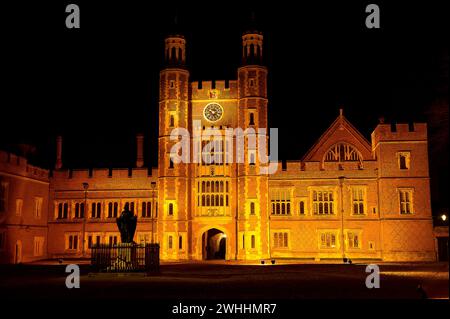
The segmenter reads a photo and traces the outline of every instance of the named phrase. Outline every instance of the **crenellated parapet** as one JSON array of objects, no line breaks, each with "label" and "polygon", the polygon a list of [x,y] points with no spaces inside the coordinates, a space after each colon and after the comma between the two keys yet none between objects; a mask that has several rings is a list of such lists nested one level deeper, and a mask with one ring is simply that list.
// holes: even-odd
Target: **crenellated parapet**
[{"label": "crenellated parapet", "polygon": [[49,171],[29,164],[26,158],[14,154],[9,152],[0,151],[0,172],[2,172],[29,178],[36,179],[42,181],[48,182],[49,178]]},{"label": "crenellated parapet", "polygon": [[194,100],[206,100],[213,99],[221,100],[232,99],[236,99],[238,95],[237,84],[237,80],[224,81],[226,80],[218,80],[216,81],[197,81],[191,82],[191,98]]},{"label": "crenellated parapet", "polygon": [[363,163],[355,162],[341,162],[343,163],[329,162],[324,163],[317,161],[294,161],[284,161],[276,163],[278,164],[276,173],[269,175],[269,179],[287,178],[298,179],[321,178],[336,178],[343,175],[350,177],[359,177],[363,178],[370,177],[375,177],[377,173],[377,161],[363,161]]},{"label": "crenellated parapet", "polygon": [[51,182],[51,186],[56,189],[63,188],[81,188],[82,183],[87,182],[90,186],[90,188],[115,189],[151,189],[151,183],[157,181],[158,173],[157,168],[153,168],[149,169],[145,168],[132,168],[128,169],[116,168],[111,169],[98,168],[94,169],[70,169],[56,170],[52,172]]}]

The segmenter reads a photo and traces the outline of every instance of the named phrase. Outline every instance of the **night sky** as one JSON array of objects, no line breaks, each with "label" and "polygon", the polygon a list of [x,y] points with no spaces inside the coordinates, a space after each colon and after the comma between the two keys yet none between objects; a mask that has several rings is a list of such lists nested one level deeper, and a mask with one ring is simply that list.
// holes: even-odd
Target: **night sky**
[{"label": "night sky", "polygon": [[[249,24],[251,12],[255,13],[257,26],[265,35],[265,62],[269,69],[269,124],[280,131],[280,158],[299,160],[337,116],[341,107],[344,114],[368,139],[381,116],[388,122],[426,121],[429,125],[431,166],[434,208],[447,207],[448,173],[448,36],[445,32],[446,18],[444,8],[426,1],[414,3],[407,1],[328,1],[300,2],[300,7],[278,1],[263,5],[255,1],[248,5],[224,1],[200,3],[188,2],[153,5],[151,1],[32,1],[2,5],[2,50],[3,54],[1,108],[0,149],[16,150],[18,142],[36,145],[36,152],[29,158],[34,164],[49,168],[54,165],[56,135],[62,134],[64,138],[64,165],[71,168],[88,167],[132,167],[135,160],[135,133],[144,132],[146,140],[146,165],[156,166],[158,120],[158,76],[161,68],[164,36],[175,31],[183,33],[187,39],[188,66],[193,80],[235,79],[241,52],[241,34]],[[70,3],[79,4],[81,11],[81,30],[65,29],[65,6]],[[381,29],[366,29],[365,24],[365,6],[376,2],[381,8]]]}]

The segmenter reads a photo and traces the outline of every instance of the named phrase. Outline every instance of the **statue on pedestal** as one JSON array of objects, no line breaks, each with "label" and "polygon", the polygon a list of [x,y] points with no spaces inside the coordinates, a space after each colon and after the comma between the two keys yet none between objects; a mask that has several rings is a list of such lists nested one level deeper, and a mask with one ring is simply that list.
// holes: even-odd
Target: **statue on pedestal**
[{"label": "statue on pedestal", "polygon": [[137,216],[134,216],[132,212],[129,209],[129,203],[126,203],[124,209],[121,214],[119,218],[116,219],[117,225],[120,232],[121,238],[121,242],[124,243],[133,243],[133,240],[136,228],[137,222]]}]

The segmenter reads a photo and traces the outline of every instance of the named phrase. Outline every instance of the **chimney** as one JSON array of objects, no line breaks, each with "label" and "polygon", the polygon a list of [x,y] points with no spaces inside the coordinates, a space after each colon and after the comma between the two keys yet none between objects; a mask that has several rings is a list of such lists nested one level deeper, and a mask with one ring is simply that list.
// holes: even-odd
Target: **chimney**
[{"label": "chimney", "polygon": [[57,136],[56,143],[56,158],[55,169],[61,169],[62,167],[62,136]]},{"label": "chimney", "polygon": [[136,161],[136,167],[139,168],[143,167],[144,163],[143,150],[143,144],[144,138],[143,134],[137,134],[136,137],[137,154]]}]

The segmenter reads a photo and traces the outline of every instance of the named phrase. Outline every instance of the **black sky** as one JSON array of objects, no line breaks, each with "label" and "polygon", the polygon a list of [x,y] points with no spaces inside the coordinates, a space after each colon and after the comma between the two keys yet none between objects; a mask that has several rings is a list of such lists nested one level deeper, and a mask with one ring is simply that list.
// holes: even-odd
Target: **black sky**
[{"label": "black sky", "polygon": [[[444,194],[448,189],[448,130],[448,37],[444,29],[448,21],[443,6],[425,1],[414,3],[407,1],[328,1],[301,2],[295,6],[288,2],[238,2],[192,2],[156,4],[152,1],[32,1],[3,5],[1,9],[4,73],[1,108],[0,147],[11,148],[14,143],[31,143],[38,147],[32,161],[47,168],[54,165],[54,141],[57,134],[64,135],[64,164],[68,167],[128,167],[134,164],[134,134],[143,131],[146,138],[146,165],[156,166],[158,77],[162,62],[163,37],[173,30],[173,16],[178,15],[178,31],[186,35],[188,46],[188,62],[192,80],[235,79],[240,60],[240,34],[246,29],[252,10],[255,14],[258,26],[264,32],[266,61],[269,71],[269,124],[280,129],[280,158],[299,160],[335,118],[342,106],[345,116],[368,138],[382,115],[388,121],[427,121],[430,126],[430,147],[434,194]],[[365,6],[371,2],[379,4],[381,11],[381,30],[365,29]],[[81,10],[81,30],[65,29],[65,6],[70,3],[78,3]],[[438,206],[448,207],[446,200],[434,195]],[[297,133],[296,139],[288,138],[294,127]]]}]

